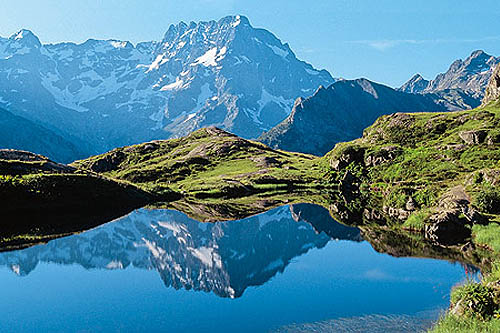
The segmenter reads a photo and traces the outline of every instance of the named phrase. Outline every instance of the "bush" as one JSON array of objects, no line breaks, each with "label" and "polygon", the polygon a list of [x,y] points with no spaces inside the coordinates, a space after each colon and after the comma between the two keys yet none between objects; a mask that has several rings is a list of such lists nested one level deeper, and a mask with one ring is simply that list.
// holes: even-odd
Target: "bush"
[{"label": "bush", "polygon": [[476,206],[482,211],[486,213],[496,214],[500,213],[500,190],[496,187],[489,185],[485,185],[480,191],[477,196],[475,202]]},{"label": "bush", "polygon": [[491,288],[479,283],[470,282],[460,287],[454,289],[451,294],[451,302],[453,307],[458,305],[460,309],[458,313],[466,317],[474,317],[483,320],[490,319],[498,309],[498,305],[494,301],[495,296],[494,289]]}]

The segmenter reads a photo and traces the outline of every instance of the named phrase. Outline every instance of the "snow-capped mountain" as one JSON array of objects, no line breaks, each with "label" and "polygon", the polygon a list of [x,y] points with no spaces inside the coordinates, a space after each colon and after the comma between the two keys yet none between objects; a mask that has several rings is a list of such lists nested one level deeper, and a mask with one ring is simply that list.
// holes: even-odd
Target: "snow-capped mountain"
[{"label": "snow-capped mountain", "polygon": [[132,44],[126,41],[108,40],[89,40],[81,44],[70,43],[42,44],[32,32],[23,30],[8,38],[0,38],[0,106],[14,113],[53,129],[72,135],[75,143],[86,146],[90,153],[102,152],[115,147],[159,138],[176,137],[205,126],[214,125],[248,138],[255,138],[288,116],[296,96],[310,96],[319,85],[328,85],[335,81],[326,70],[321,71],[297,59],[290,47],[267,30],[254,28],[244,16],[230,16],[217,21],[172,25],[161,41]]},{"label": "snow-capped mountain", "polygon": [[[260,215],[233,222],[201,223],[179,212],[170,210],[153,210],[141,209],[119,220],[81,234],[52,241],[47,244],[13,252],[0,253],[0,265],[9,267],[17,275],[26,275],[33,271],[40,262],[53,263],[68,265],[77,264],[87,269],[125,269],[130,266],[143,269],[156,270],[167,287],[212,292],[220,296],[233,298],[241,296],[247,287],[261,285],[279,272],[283,271],[293,258],[303,254],[313,248],[322,248],[331,238],[361,241],[360,230],[336,223],[323,207],[306,205],[280,207]],[[314,223],[328,225],[328,235],[316,231],[319,227],[313,227]]]}]

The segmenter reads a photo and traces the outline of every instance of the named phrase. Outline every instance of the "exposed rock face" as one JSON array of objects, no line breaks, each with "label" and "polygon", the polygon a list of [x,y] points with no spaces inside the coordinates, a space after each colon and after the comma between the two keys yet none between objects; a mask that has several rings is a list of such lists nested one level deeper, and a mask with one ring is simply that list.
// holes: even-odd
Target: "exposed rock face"
[{"label": "exposed rock face", "polygon": [[394,146],[389,146],[387,147],[383,147],[379,152],[372,154],[367,155],[365,158],[365,166],[370,167],[376,166],[385,163],[389,162],[393,160],[398,156],[399,156],[402,151],[401,148]]},{"label": "exposed rock face", "polygon": [[470,131],[464,131],[459,133],[460,138],[467,144],[470,145],[475,145],[480,144],[484,142],[487,136],[487,132],[483,130],[474,130]]},{"label": "exposed rock face", "polygon": [[[289,114],[295,98],[300,95],[310,96],[319,85],[329,85],[335,81],[327,71],[320,71],[296,58],[290,47],[267,30],[254,28],[244,16],[229,16],[217,21],[172,25],[161,41],[139,43],[135,45],[125,41],[107,40],[90,40],[81,44],[70,43],[42,44],[33,33],[24,30],[8,38],[0,38],[0,105],[31,121],[35,121],[50,129],[57,129],[63,137],[74,136],[82,142],[87,142],[91,149],[87,155],[99,153],[118,147],[158,139],[182,136],[198,128],[215,125],[247,138],[255,138],[281,121]],[[32,147],[15,147],[26,149]]]},{"label": "exposed rock face", "polygon": [[448,100],[453,97],[454,91],[461,90],[471,99],[463,104],[469,104],[469,108],[473,108],[479,106],[484,95],[486,88],[495,68],[500,61],[500,58],[489,55],[479,50],[474,52],[466,60],[456,60],[450,67],[447,72],[438,75],[435,79],[428,81],[417,75],[412,78],[399,89],[403,91],[415,93],[436,93],[441,94],[444,100]]},{"label": "exposed rock face", "polygon": [[485,105],[500,98],[500,65],[498,65],[495,70],[492,76],[486,89],[485,96],[482,104]]},{"label": "exposed rock face", "polygon": [[456,211],[452,210],[446,210],[432,216],[431,223],[425,226],[425,233],[427,238],[435,241],[441,244],[452,244],[459,243],[470,236],[470,230],[465,227],[464,221],[460,220]]},{"label": "exposed rock face", "polygon": [[296,100],[294,107],[290,116],[271,130],[261,136],[259,140],[272,147],[293,151],[322,155],[329,151],[339,142],[351,140],[361,136],[365,128],[371,124],[381,115],[399,112],[434,111],[444,111],[449,110],[449,106],[435,101],[440,99],[434,95],[425,95],[405,93],[364,79],[337,82],[326,88],[320,87],[312,97],[306,99],[300,98]]},{"label": "exposed rock face", "polygon": [[364,155],[364,149],[359,149],[355,146],[349,146],[345,149],[337,156],[332,157],[330,161],[330,166],[335,170],[340,170],[346,167],[350,164],[354,162],[360,163],[359,162],[363,161]]}]

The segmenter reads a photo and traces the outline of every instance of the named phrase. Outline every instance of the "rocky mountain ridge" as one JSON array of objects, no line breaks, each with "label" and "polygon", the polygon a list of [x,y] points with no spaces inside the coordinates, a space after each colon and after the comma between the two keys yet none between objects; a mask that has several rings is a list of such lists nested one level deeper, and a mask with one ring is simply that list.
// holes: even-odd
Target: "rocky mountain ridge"
[{"label": "rocky mountain ridge", "polygon": [[500,65],[498,65],[493,73],[489,83],[486,89],[485,96],[482,102],[482,105],[485,106],[490,103],[496,101],[500,98]]},{"label": "rocky mountain ridge", "polygon": [[401,91],[415,93],[437,93],[449,90],[454,90],[458,89],[464,92],[476,101],[471,106],[471,108],[478,107],[484,95],[486,87],[495,68],[500,61],[500,57],[495,57],[488,54],[481,50],[477,50],[464,60],[459,59],[453,62],[447,71],[438,75],[432,80],[425,80],[419,73],[414,76],[400,88]]}]

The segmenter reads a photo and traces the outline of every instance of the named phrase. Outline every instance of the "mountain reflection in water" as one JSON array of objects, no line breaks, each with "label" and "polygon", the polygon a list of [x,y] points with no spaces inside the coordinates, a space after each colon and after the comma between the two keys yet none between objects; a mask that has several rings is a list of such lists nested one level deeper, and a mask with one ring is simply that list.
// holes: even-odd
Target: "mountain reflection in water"
[{"label": "mountain reflection in water", "polygon": [[[451,250],[414,240],[402,234],[393,234],[391,230],[347,227],[334,221],[325,208],[308,204],[294,204],[273,209],[261,214],[232,222],[201,223],[176,210],[159,209],[155,210],[140,209],[120,219],[85,232],[21,250],[0,253],[0,283],[2,290],[0,331],[12,332],[67,331],[163,331],[167,328],[174,332],[286,332],[327,331],[336,332],[417,332],[430,326],[448,305],[450,289],[465,278],[461,257]],[[412,258],[407,256],[442,258],[447,260]]]},{"label": "mountain reflection in water", "polygon": [[265,213],[238,221],[210,223],[201,223],[173,210],[154,210],[140,209],[121,219],[81,234],[51,241],[46,245],[40,245],[19,251],[0,254],[0,265],[8,266],[18,275],[28,275],[42,262],[66,265],[78,264],[87,269],[124,269],[130,266],[157,271],[166,286],[180,289],[213,292],[220,297],[240,298],[247,287],[262,285],[279,272],[283,272],[292,259],[305,253],[313,248],[322,248],[332,239],[362,241],[358,228],[348,227],[335,222],[323,207],[306,204],[278,207]]}]

